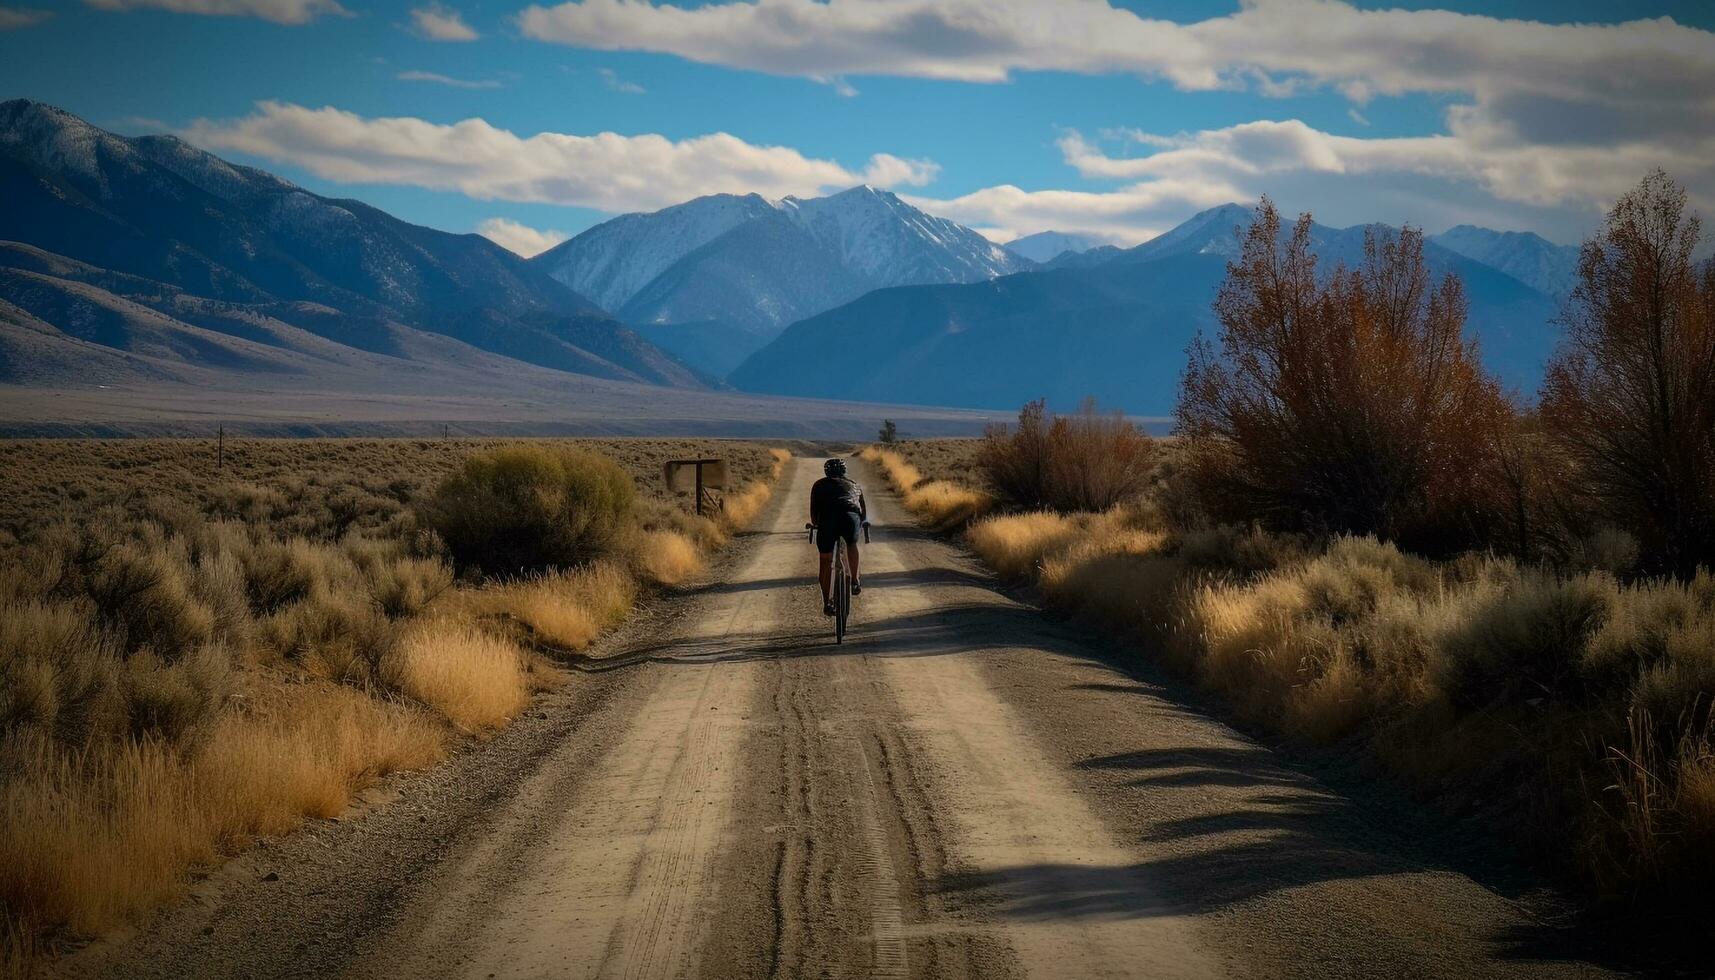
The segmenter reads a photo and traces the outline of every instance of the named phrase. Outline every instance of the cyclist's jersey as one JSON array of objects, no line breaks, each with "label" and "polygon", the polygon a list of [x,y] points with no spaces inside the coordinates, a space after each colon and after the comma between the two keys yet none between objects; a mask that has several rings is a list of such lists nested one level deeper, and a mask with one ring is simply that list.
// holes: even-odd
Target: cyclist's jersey
[{"label": "cyclist's jersey", "polygon": [[835,519],[847,514],[856,514],[862,517],[867,515],[862,489],[853,481],[844,477],[824,477],[813,485],[811,493],[811,509],[812,521],[819,525],[831,525]]}]

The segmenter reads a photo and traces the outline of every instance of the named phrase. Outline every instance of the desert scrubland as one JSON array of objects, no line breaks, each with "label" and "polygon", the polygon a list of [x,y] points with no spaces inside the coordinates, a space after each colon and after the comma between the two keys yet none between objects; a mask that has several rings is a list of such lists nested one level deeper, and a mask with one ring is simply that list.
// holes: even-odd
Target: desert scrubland
[{"label": "desert scrubland", "polygon": [[[705,440],[323,440],[18,441],[0,444],[8,491],[0,505],[0,898],[9,969],[22,969],[40,943],[90,934],[136,919],[184,891],[188,870],[209,865],[261,835],[281,834],[308,817],[338,817],[357,790],[394,771],[424,767],[508,724],[537,692],[569,683],[557,661],[586,648],[653,590],[684,582],[764,504],[788,454],[762,444]],[[661,463],[694,455],[727,458],[733,484],[719,512],[700,518],[662,486]]]}]

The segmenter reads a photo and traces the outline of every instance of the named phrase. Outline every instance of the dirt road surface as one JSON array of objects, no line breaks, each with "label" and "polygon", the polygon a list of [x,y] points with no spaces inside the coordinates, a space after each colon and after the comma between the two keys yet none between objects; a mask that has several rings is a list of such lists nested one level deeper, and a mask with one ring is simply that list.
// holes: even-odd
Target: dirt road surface
[{"label": "dirt road surface", "polygon": [[233,861],[160,921],[66,959],[63,972],[80,976],[457,978],[902,977],[1546,977],[1602,975],[1517,878],[1450,860],[1407,804],[1368,789],[1340,789],[1208,716],[1177,686],[1116,669],[1102,643],[1008,596],[956,546],[917,531],[874,473],[863,472],[876,525],[848,642],[836,647],[813,585],[814,556],[801,527],[819,460],[795,459],[768,510],[701,587],[665,600],[606,646],[565,691],[539,700],[511,730],[427,774],[402,778],[341,821],[322,822]]}]

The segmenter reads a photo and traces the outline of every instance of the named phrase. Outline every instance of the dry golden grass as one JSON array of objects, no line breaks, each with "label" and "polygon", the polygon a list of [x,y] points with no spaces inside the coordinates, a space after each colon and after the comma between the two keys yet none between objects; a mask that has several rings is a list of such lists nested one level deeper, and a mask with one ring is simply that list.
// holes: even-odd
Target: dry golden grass
[{"label": "dry golden grass", "polygon": [[213,861],[257,834],[281,833],[308,816],[338,816],[355,790],[390,772],[427,765],[444,755],[443,728],[418,711],[376,700],[354,690],[317,683],[266,690],[248,707],[225,714],[203,741],[184,749],[153,740],[70,750],[44,740],[16,738],[6,744],[7,762],[19,776],[0,786],[0,905],[22,918],[22,935],[34,925],[62,924],[86,934],[114,926],[179,895],[185,866]]},{"label": "dry golden grass", "polygon": [[1110,555],[1152,555],[1162,550],[1169,538],[1165,532],[1132,526],[1132,516],[1120,510],[1101,514],[1060,514],[1048,510],[1017,514],[1000,515],[975,522],[966,530],[966,540],[974,552],[996,571],[1007,577],[1034,576],[1047,590],[1059,590],[1076,567]]},{"label": "dry golden grass", "polygon": [[477,616],[503,616],[527,627],[531,638],[538,643],[567,650],[583,650],[628,615],[639,594],[639,583],[627,570],[611,563],[601,561],[583,568],[492,585],[462,597],[468,612]]},{"label": "dry golden grass", "polygon": [[646,581],[656,585],[673,586],[682,584],[702,572],[705,566],[702,555],[693,541],[681,533],[670,531],[645,531],[636,546],[633,562],[638,574]]},{"label": "dry golden grass", "polygon": [[747,526],[766,505],[772,496],[772,488],[770,484],[761,482],[752,482],[738,492],[729,494],[723,498],[721,512],[722,520],[728,527],[739,528]]},{"label": "dry golden grass", "polygon": [[523,651],[512,641],[463,623],[442,619],[431,619],[415,624],[382,664],[382,675],[389,685],[435,710],[462,731],[473,732],[502,727],[516,715],[529,696]]},{"label": "dry golden grass", "polygon": [[993,517],[973,524],[966,533],[966,539],[973,551],[996,572],[1010,578],[1024,577],[1039,570],[1044,557],[1068,547],[1081,537],[1083,530],[1075,517],[1043,511]]},{"label": "dry golden grass", "polygon": [[723,455],[736,479],[760,481],[759,502],[789,456],[759,445],[698,440],[575,440],[611,453],[642,489],[612,559],[532,580],[455,586],[443,541],[415,523],[419,498],[473,452],[502,444],[496,441],[246,441],[228,443],[225,470],[213,468],[212,445],[201,442],[0,442],[9,493],[0,496],[0,773],[0,963],[9,974],[27,970],[44,932],[89,933],[129,920],[180,893],[186,867],[218,860],[254,835],[284,833],[306,816],[336,816],[358,786],[394,770],[428,764],[444,754],[449,731],[487,732],[515,716],[532,693],[564,684],[565,674],[519,640],[537,639],[544,650],[584,648],[628,615],[645,585],[680,583],[701,569],[702,553],[726,541],[728,525],[692,515],[660,486],[660,464],[671,458]]},{"label": "dry golden grass", "polygon": [[947,530],[965,525],[986,513],[992,506],[992,499],[988,495],[948,481],[925,480],[920,470],[897,452],[868,446],[859,452],[862,458],[879,466],[887,480],[901,496],[904,506],[923,523],[938,530]]}]

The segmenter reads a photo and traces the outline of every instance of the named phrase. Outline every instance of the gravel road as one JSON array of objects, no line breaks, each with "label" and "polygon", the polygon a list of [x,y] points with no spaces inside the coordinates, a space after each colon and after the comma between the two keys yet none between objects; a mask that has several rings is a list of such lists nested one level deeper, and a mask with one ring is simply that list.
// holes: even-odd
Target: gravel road
[{"label": "gravel road", "polygon": [[541,698],[513,728],[430,772],[396,779],[340,820],[322,822],[233,860],[157,921],[62,960],[66,975],[100,977],[1220,977],[1545,977],[1605,975],[1565,951],[1577,948],[1540,894],[1478,859],[1447,859],[1406,804],[1355,780],[1323,777],[1211,718],[1180,687],[1118,670],[1103,643],[1008,596],[956,546],[917,531],[874,473],[864,472],[877,532],[863,552],[866,592],[855,601],[853,633],[836,647],[813,585],[814,556],[800,528],[820,460],[798,459],[788,468],[771,506],[700,587],[662,601],[601,648],[564,691]]}]

